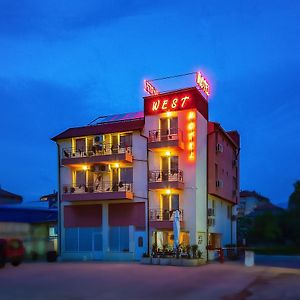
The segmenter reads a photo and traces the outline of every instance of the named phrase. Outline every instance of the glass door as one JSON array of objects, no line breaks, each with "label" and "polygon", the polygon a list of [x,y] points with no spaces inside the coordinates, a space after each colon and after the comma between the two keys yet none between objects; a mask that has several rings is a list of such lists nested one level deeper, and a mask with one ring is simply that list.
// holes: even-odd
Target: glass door
[{"label": "glass door", "polygon": [[161,157],[161,171],[162,181],[168,181],[169,164],[169,157],[168,157],[164,156],[166,157]]},{"label": "glass door", "polygon": [[112,168],[112,191],[118,191],[119,181],[119,168]]},{"label": "glass door", "polygon": [[169,215],[169,195],[162,195],[162,219],[165,220],[169,220],[170,216]]}]

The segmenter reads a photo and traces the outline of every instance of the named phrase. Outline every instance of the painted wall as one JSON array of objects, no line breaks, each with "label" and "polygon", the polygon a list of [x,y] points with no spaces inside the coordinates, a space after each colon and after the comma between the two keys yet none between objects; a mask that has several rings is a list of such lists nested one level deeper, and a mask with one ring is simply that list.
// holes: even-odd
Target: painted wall
[{"label": "painted wall", "polygon": [[[208,193],[218,196],[234,203],[239,203],[239,155],[237,158],[236,154],[237,149],[230,141],[227,135],[223,131],[219,130],[215,124],[210,122],[208,132]],[[216,187],[216,181],[218,179],[223,181],[223,187]],[[218,143],[223,146],[223,152],[217,152],[216,149]],[[237,166],[233,162],[237,159]],[[234,179],[234,178],[236,178],[236,184]],[[216,168],[216,163],[217,165],[217,171]]]}]

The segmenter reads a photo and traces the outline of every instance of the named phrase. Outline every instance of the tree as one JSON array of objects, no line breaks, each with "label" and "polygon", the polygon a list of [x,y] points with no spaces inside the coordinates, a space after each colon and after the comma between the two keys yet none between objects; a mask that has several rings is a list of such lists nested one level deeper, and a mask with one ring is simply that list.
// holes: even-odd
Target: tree
[{"label": "tree", "polygon": [[289,231],[289,236],[292,241],[298,246],[300,246],[300,181],[296,181],[294,184],[294,190],[292,194],[291,194],[289,198],[288,215],[287,222],[288,222],[287,226]]},{"label": "tree", "polygon": [[288,207],[290,211],[293,210],[300,210],[300,181],[296,181],[294,184],[294,192],[290,195],[289,200]]}]

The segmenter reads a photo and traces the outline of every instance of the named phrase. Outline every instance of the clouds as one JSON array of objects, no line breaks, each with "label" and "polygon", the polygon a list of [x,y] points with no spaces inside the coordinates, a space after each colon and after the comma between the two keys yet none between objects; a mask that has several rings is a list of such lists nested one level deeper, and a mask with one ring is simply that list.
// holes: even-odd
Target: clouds
[{"label": "clouds", "polygon": [[[0,99],[4,113],[0,123],[4,138],[0,143],[1,153],[9,158],[2,166],[3,170],[0,180],[4,188],[10,185],[14,191],[29,197],[50,192],[56,187],[56,148],[48,138],[69,127],[83,125],[100,115],[139,110],[143,108],[141,83],[143,79],[183,73],[201,69],[211,81],[213,94],[210,104],[210,113],[213,120],[220,121],[226,129],[238,129],[242,136],[242,188],[254,189],[280,201],[285,200],[291,184],[299,174],[290,155],[283,161],[283,155],[300,146],[296,134],[300,129],[298,120],[300,89],[298,82],[300,62],[299,24],[297,15],[300,7],[296,1],[208,1],[137,1],[80,1],[41,1],[37,0],[17,1],[1,0],[0,5]],[[26,159],[21,166],[15,165],[11,169],[11,163],[19,151],[20,143],[25,146]],[[26,173],[26,185],[11,186],[19,174],[13,170],[17,167],[22,168],[22,174]],[[40,174],[39,191],[34,191],[35,174]],[[271,187],[271,181],[267,185],[268,178],[281,183]],[[6,144],[13,150],[5,152]]]}]

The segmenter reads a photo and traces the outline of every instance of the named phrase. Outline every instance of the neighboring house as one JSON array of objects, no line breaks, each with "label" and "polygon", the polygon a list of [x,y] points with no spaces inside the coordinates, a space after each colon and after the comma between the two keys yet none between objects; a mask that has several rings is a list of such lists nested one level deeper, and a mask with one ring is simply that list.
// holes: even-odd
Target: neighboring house
[{"label": "neighboring house", "polygon": [[282,213],[284,209],[271,203],[267,197],[263,196],[255,191],[240,191],[240,202],[238,206],[238,219],[237,224],[238,224],[237,228],[238,234],[238,243],[242,244],[246,243],[248,238],[248,234],[251,230],[253,226],[256,217],[259,216],[264,215],[268,213],[275,215]]},{"label": "neighboring house", "polygon": [[43,257],[49,249],[56,250],[57,248],[57,233],[56,229],[57,219],[57,209],[52,209],[40,207],[36,207],[31,203],[22,203],[22,197],[1,189],[0,192],[1,197],[0,214],[0,238],[18,238],[23,239],[27,257],[34,253],[39,257]]},{"label": "neighboring house", "polygon": [[236,131],[226,132],[218,123],[210,122],[208,118],[208,102],[197,88],[193,87],[150,96],[144,97],[144,111],[137,113],[126,113],[107,117],[92,125],[68,129],[51,139],[58,144],[59,176],[59,221],[60,255],[62,259],[119,260],[137,260],[156,243],[160,249],[165,245],[173,246],[173,212],[179,209],[181,231],[179,240],[183,244],[198,244],[206,258],[206,246],[217,247],[236,242],[236,223],[231,214],[239,200],[239,135]]},{"label": "neighboring house", "polygon": [[5,190],[0,187],[0,205],[7,204],[18,204],[22,203],[22,197],[18,195],[12,193]]},{"label": "neighboring house", "polygon": [[263,204],[267,204],[271,201],[267,198],[254,191],[246,191],[246,190],[240,192],[240,202],[238,206],[238,215],[241,217],[248,215],[254,211],[257,207]]}]

